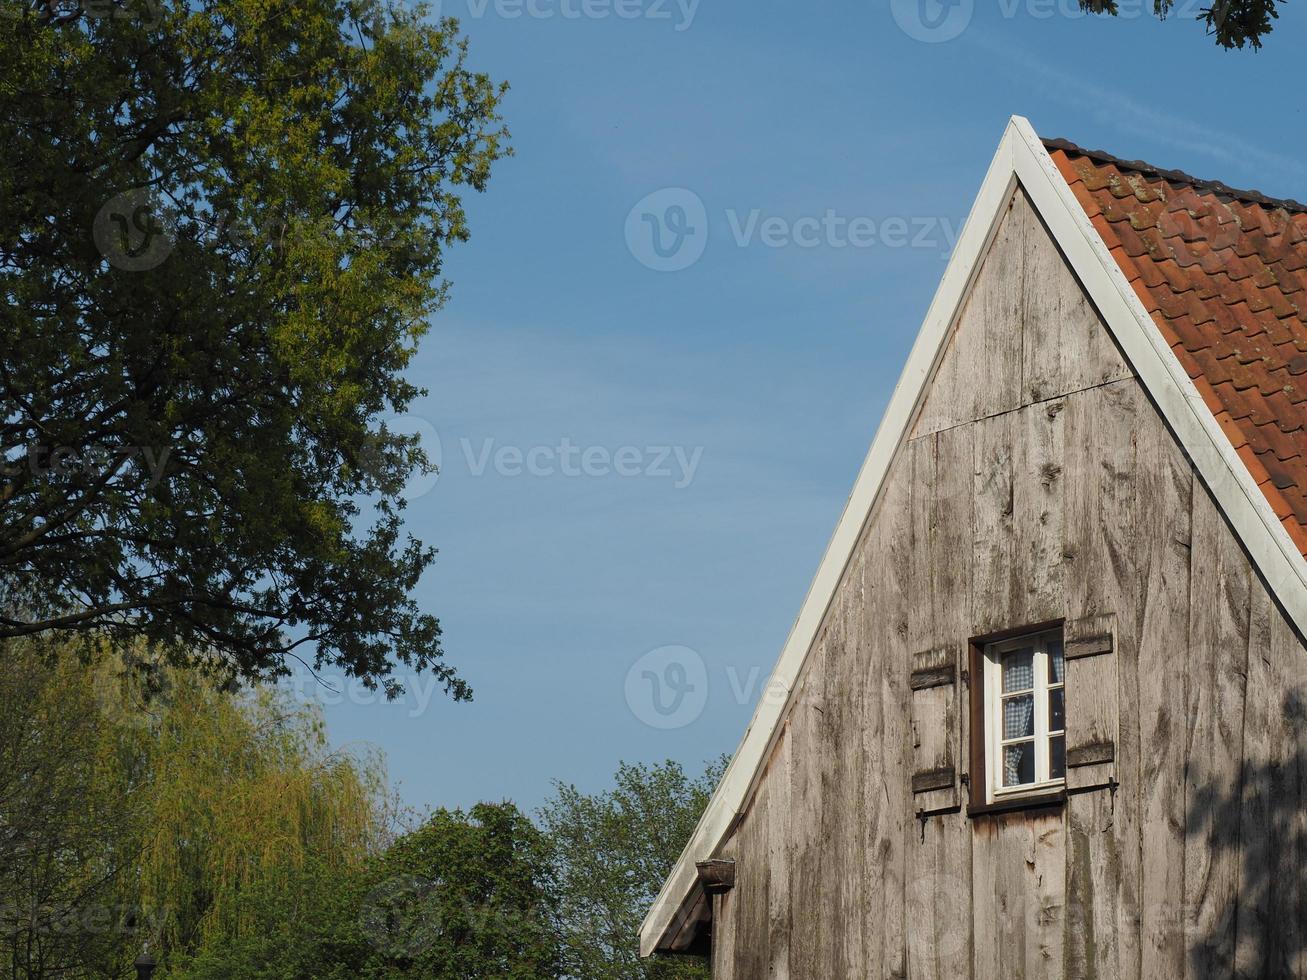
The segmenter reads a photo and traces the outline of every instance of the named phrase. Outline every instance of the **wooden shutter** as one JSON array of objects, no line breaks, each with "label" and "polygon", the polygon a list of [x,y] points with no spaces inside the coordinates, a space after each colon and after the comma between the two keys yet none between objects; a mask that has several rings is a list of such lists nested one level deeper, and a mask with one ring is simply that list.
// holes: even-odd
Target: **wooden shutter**
[{"label": "wooden shutter", "polygon": [[1064,626],[1066,722],[1066,786],[1071,791],[1107,786],[1113,781],[1119,732],[1118,667],[1113,616],[1107,614],[1068,622]]},{"label": "wooden shutter", "polygon": [[913,655],[910,679],[911,698],[912,768],[911,784],[914,811],[928,813],[959,807],[958,773],[960,742],[958,651],[952,647],[942,647]]}]

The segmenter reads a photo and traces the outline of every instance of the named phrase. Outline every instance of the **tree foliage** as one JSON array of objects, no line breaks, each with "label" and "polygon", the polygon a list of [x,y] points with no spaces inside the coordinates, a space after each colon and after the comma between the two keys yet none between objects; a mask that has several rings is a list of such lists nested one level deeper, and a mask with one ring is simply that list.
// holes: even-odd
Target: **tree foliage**
[{"label": "tree foliage", "polygon": [[129,980],[132,961],[146,943],[161,965],[158,980],[495,980],[706,978],[706,966],[693,959],[639,960],[635,931],[700,815],[725,760],[692,779],[676,764],[620,766],[611,789],[592,795],[561,784],[535,824],[511,803],[479,804],[466,811],[439,809],[420,822],[405,818],[387,792],[381,758],[330,750],[319,714],[271,688],[219,685],[202,671],[171,666],[147,647],[95,647],[84,661],[37,639],[0,643],[0,961],[11,976],[25,980]]},{"label": "tree foliage", "polygon": [[29,640],[7,643],[0,651],[0,862],[0,940],[14,976],[32,979],[124,976],[146,942],[166,970],[216,946],[231,944],[268,928],[246,896],[257,894],[287,922],[305,902],[307,883],[334,890],[355,877],[387,843],[390,814],[379,758],[329,752],[318,714],[271,691],[223,691],[201,674],[162,666],[144,652],[93,651],[87,662]]},{"label": "tree foliage", "polygon": [[350,875],[324,874],[321,865],[302,869],[295,907],[289,910],[259,883],[245,893],[244,904],[261,926],[224,942],[212,942],[176,976],[183,980],[541,980],[562,976],[550,881],[549,852],[542,835],[513,804],[479,804],[467,812],[440,810],[362,869]]},{"label": "tree foliage", "polygon": [[135,870],[148,815],[144,757],[150,745],[141,730],[115,722],[105,714],[95,679],[105,677],[101,668],[90,673],[70,657],[51,664],[36,643],[9,643],[0,648],[0,965],[12,977],[114,976],[122,961],[123,941],[140,927],[141,909],[135,898]]},{"label": "tree foliage", "polygon": [[357,755],[330,751],[320,714],[267,688],[237,695],[220,692],[191,673],[172,671],[164,708],[153,726],[154,748],[150,762],[150,833],[145,839],[139,864],[141,902],[155,911],[156,938],[165,949],[183,955],[266,930],[267,923],[248,908],[241,898],[255,886],[270,903],[298,903],[304,882],[319,878],[347,880],[390,840],[384,766],[376,754]]},{"label": "tree foliage", "polygon": [[620,764],[613,789],[588,795],[569,785],[556,784],[555,794],[541,811],[541,824],[553,844],[561,898],[559,911],[569,975],[597,980],[633,980],[637,978],[708,978],[707,964],[688,958],[640,960],[637,929],[690,837],[727,762],[724,757],[711,764],[703,774],[690,778],[679,764],[669,761],[655,766]]},{"label": "tree foliage", "polygon": [[[1279,18],[1278,7],[1285,0],[1213,0],[1212,6],[1202,9],[1198,18],[1218,45],[1226,49],[1261,48],[1265,37],[1272,32],[1275,20]],[[1079,0],[1081,9],[1092,13],[1116,16],[1119,12],[1119,0]],[[1154,11],[1158,17],[1164,19],[1171,15],[1175,6],[1175,0],[1154,0]]]},{"label": "tree foliage", "polygon": [[0,291],[0,466],[0,638],[63,630],[157,643],[218,657],[229,671],[250,679],[285,671],[284,655],[300,649],[392,691],[395,662],[435,671],[456,698],[469,692],[442,656],[437,620],[418,609],[409,594],[435,553],[402,530],[402,487],[410,472],[430,466],[414,438],[393,433],[381,421],[420,393],[402,375],[447,289],[440,272],[446,246],[469,236],[459,190],[484,190],[493,163],[507,151],[499,110],[503,88],[468,67],[455,22],[362,0],[72,0],[6,10],[0,25]]}]

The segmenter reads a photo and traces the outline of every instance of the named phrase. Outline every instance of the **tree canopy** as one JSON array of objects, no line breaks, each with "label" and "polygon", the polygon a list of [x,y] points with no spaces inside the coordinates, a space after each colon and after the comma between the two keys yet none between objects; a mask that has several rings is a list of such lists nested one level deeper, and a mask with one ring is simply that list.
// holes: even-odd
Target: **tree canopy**
[{"label": "tree canopy", "polygon": [[0,467],[0,639],[58,630],[165,644],[238,677],[266,677],[284,670],[288,653],[329,664],[394,692],[396,664],[435,672],[456,699],[470,692],[442,655],[439,623],[410,594],[435,552],[402,529],[403,485],[413,470],[430,467],[418,443],[384,425],[419,393],[403,373],[448,288],[440,273],[446,246],[469,237],[460,191],[485,189],[493,163],[508,151],[499,109],[504,87],[469,69],[456,22],[368,0],[99,0],[7,10],[0,25],[0,282]]},{"label": "tree canopy", "polygon": [[133,960],[146,944],[161,964],[155,980],[398,980],[707,978],[703,962],[685,957],[639,960],[636,933],[640,919],[698,820],[723,763],[693,777],[676,764],[620,766],[611,788],[589,794],[561,784],[535,823],[510,801],[431,811],[422,818],[398,805],[387,789],[384,761],[377,753],[332,749],[318,712],[272,686],[222,687],[198,670],[169,666],[147,648],[97,645],[85,661],[32,638],[0,642],[0,963],[23,980],[128,980]]},{"label": "tree canopy", "polygon": [[86,661],[27,639],[0,644],[0,961],[12,975],[30,980],[121,976],[147,942],[167,973],[214,947],[226,947],[269,930],[262,908],[278,909],[277,920],[297,925],[311,897],[345,890],[394,837],[382,763],[378,757],[329,750],[319,713],[272,689],[222,691],[201,674],[160,665],[145,652],[97,648]]},{"label": "tree canopy", "polygon": [[[1279,18],[1278,7],[1285,0],[1214,0],[1211,7],[1202,8],[1198,17],[1218,45],[1226,49],[1250,47],[1256,49],[1262,48],[1263,39],[1272,32],[1275,20]],[[1119,14],[1119,0],[1079,0],[1081,9],[1093,13],[1115,16]],[[1154,0],[1154,13],[1164,20],[1174,12],[1176,0]]]},{"label": "tree canopy", "polygon": [[722,757],[709,765],[705,772],[691,776],[672,760],[658,765],[620,764],[611,789],[588,795],[573,786],[560,784],[541,812],[541,824],[553,847],[560,899],[559,918],[568,975],[594,980],[627,980],[639,977],[684,980],[709,977],[707,965],[693,957],[640,959],[638,944],[638,926],[691,835],[728,760]]}]

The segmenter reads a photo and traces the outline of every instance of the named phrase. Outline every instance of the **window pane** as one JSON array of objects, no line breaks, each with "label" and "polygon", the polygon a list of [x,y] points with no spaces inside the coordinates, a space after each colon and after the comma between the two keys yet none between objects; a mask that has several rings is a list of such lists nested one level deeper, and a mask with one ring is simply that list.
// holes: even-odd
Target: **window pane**
[{"label": "window pane", "polygon": [[1034,783],[1034,744],[1030,742],[1011,746],[1004,746],[1004,764],[1003,783],[1004,787]]},{"label": "window pane", "polygon": [[1049,691],[1049,731],[1059,731],[1065,729],[1064,696],[1064,689],[1060,688]]},{"label": "window pane", "polygon": [[1050,778],[1054,779],[1065,778],[1065,740],[1063,736],[1058,736],[1050,739]]},{"label": "window pane", "polygon": [[1049,640],[1048,645],[1050,684],[1056,684],[1065,683],[1064,653],[1062,639]]},{"label": "window pane", "polygon": [[1034,736],[1034,722],[1033,718],[1034,700],[1033,693],[1008,699],[1003,702],[1003,739],[1009,739]]},{"label": "window pane", "polygon": [[1033,686],[1033,649],[1021,649],[1002,655],[1002,685],[1004,693],[1015,691],[1030,690]]}]

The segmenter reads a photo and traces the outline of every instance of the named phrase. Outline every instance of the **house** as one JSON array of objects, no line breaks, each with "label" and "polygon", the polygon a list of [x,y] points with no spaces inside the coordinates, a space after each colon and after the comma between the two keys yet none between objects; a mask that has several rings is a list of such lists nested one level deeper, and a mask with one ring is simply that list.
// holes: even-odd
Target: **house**
[{"label": "house", "polygon": [[765,978],[1271,978],[1307,976],[1307,240],[1307,207],[1038,137],[1025,119],[1012,118],[848,502],[741,746],[640,931],[643,954],[709,951],[717,980]]}]

